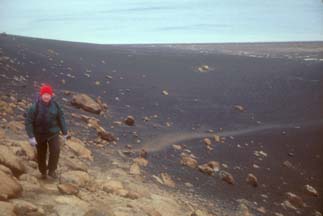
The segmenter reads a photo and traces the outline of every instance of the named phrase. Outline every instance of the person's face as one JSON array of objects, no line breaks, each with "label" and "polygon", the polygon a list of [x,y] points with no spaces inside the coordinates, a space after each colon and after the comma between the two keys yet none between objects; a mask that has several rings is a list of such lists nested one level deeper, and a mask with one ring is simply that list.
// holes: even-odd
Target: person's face
[{"label": "person's face", "polygon": [[46,104],[47,103],[51,100],[52,96],[50,94],[46,93],[41,96],[42,102],[43,100]]}]

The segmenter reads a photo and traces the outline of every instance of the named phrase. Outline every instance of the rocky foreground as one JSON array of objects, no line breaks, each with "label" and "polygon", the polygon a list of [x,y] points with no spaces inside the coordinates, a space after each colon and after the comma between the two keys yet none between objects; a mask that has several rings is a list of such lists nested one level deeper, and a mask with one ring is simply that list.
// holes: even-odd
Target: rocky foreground
[{"label": "rocky foreground", "polygon": [[[95,145],[98,149],[115,141],[114,136],[103,129],[99,124],[97,119],[85,115],[71,114],[66,115],[67,119],[76,118],[85,123],[83,126],[89,130],[94,126],[99,137],[91,142],[77,138],[72,130],[72,138],[66,144],[62,143],[58,172],[59,180],[52,179],[42,180],[37,168],[35,149],[28,142],[24,130],[22,111],[26,109],[30,103],[30,99],[17,100],[16,96],[2,94],[0,101],[0,109],[2,122],[0,132],[0,215],[6,216],[13,215],[118,215],[148,215],[152,216],[165,215],[193,215],[197,216],[208,215],[204,208],[200,209],[197,204],[173,192],[161,188],[157,185],[145,181],[145,175],[141,168],[147,165],[146,155],[143,150],[137,157],[125,163],[121,156],[110,154],[109,158],[114,161],[111,165],[101,168],[93,165],[93,154],[86,145]],[[78,95],[73,97],[72,104],[95,113],[105,107],[85,95]],[[169,175],[165,172],[161,177],[161,183],[173,187],[174,183]],[[129,117],[124,123],[129,125],[133,122]],[[73,122],[78,123],[77,119]]]}]

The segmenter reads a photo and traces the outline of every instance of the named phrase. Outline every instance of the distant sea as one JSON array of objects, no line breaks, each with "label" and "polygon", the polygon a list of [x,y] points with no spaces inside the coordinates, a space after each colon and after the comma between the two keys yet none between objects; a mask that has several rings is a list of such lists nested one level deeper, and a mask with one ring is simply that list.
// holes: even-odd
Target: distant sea
[{"label": "distant sea", "polygon": [[25,36],[73,41],[108,44],[172,43],[206,43],[229,42],[265,42],[288,41],[323,41],[323,0],[117,0],[57,0],[53,1],[39,0],[0,0],[0,32]]}]

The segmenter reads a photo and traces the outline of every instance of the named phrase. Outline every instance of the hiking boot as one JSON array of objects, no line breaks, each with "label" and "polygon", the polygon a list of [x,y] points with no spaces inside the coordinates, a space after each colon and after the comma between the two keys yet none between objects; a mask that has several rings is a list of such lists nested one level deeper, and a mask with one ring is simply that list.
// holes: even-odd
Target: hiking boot
[{"label": "hiking boot", "polygon": [[47,179],[47,174],[46,173],[42,173],[41,175],[41,179],[45,179],[43,180]]},{"label": "hiking boot", "polygon": [[49,171],[48,174],[51,178],[55,179],[59,178],[58,177],[55,171]]}]

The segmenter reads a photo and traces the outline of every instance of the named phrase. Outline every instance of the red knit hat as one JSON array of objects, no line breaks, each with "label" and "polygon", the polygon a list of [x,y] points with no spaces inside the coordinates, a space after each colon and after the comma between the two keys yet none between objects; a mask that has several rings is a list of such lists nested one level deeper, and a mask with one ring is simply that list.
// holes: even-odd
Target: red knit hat
[{"label": "red knit hat", "polygon": [[51,95],[52,97],[53,95],[53,91],[51,86],[49,85],[42,85],[42,87],[40,89],[40,96],[41,96],[46,93]]}]

